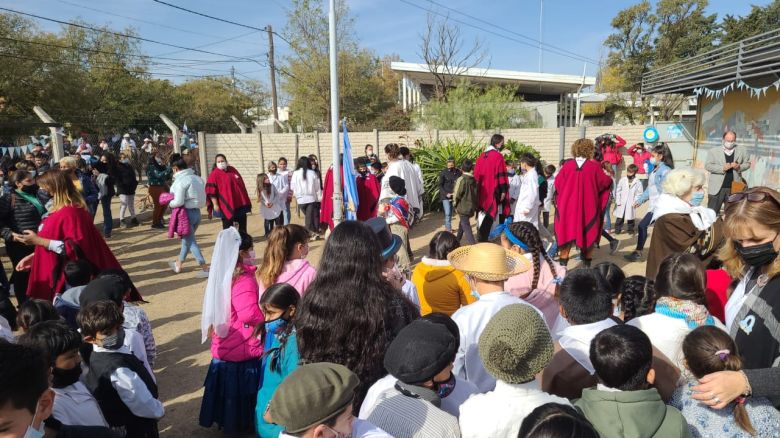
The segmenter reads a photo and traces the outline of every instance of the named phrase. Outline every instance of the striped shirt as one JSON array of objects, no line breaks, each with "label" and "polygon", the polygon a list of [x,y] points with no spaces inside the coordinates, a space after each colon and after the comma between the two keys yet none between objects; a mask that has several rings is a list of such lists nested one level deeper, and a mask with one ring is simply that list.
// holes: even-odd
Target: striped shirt
[{"label": "striped shirt", "polygon": [[448,438],[461,436],[457,418],[435,406],[429,399],[439,399],[430,389],[407,385],[405,388],[419,394],[417,398],[402,394],[395,386],[383,392],[378,396],[376,406],[369,412],[368,421],[397,438]]}]

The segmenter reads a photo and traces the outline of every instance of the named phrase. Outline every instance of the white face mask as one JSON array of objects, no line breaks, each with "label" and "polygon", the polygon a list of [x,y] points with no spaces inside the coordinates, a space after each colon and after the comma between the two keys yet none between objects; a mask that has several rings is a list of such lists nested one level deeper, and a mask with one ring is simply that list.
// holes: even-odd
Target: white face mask
[{"label": "white face mask", "polygon": [[723,144],[724,148],[728,149],[729,150],[734,149],[736,146],[736,142],[734,141],[724,141]]},{"label": "white face mask", "polygon": [[256,255],[253,249],[248,252],[248,256],[243,258],[242,262],[246,265],[254,265]]},{"label": "white face mask", "polygon": [[35,422],[36,415],[38,414],[38,406],[36,403],[36,410],[34,414],[30,424],[25,431],[24,438],[43,438],[45,434],[45,426],[42,420],[39,429],[36,429],[32,426]]},{"label": "white face mask", "polygon": [[228,166],[227,162],[222,161],[224,162],[219,162],[217,163],[217,167],[221,170],[226,170]]}]

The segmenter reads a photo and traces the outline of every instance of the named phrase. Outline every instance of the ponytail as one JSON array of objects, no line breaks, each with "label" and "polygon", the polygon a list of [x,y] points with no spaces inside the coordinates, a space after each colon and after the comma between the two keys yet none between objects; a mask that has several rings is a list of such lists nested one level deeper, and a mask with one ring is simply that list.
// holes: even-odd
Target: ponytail
[{"label": "ponytail", "polygon": [[553,276],[557,275],[554,269],[553,261],[546,252],[538,231],[534,225],[529,222],[523,221],[509,224],[508,230],[522,242],[527,246],[528,250],[532,257],[533,269],[533,276],[531,290],[536,289],[539,282],[542,257],[546,261]]},{"label": "ponytail", "polygon": [[257,272],[258,277],[264,286],[267,287],[275,283],[284,268],[286,262],[292,253],[296,244],[308,242],[309,236],[309,232],[302,226],[295,224],[290,224],[283,227],[278,227],[274,228],[269,236],[262,262]]}]

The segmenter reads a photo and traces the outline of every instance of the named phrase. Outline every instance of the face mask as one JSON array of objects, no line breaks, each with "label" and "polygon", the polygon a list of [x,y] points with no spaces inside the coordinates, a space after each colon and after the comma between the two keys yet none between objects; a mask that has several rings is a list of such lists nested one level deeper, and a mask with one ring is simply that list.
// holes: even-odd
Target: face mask
[{"label": "face mask", "polygon": [[271,169],[269,169],[269,173],[273,175],[275,175],[277,171],[277,169],[275,168]]},{"label": "face mask", "polygon": [[433,381],[433,388],[437,393],[441,399],[443,399],[450,395],[454,391],[456,384],[456,380],[454,374],[451,373],[449,378],[443,382],[439,382]]},{"label": "face mask", "polygon": [[690,203],[691,206],[700,206],[704,198],[704,192],[699,191],[701,192],[698,192],[694,193],[689,203]]},{"label": "face mask", "polygon": [[508,171],[508,176],[511,177],[515,176],[516,172],[514,171]]},{"label": "face mask", "polygon": [[273,335],[275,334],[286,325],[288,321],[286,321],[282,316],[273,320],[267,321],[265,323],[265,330],[268,335]]},{"label": "face mask", "polygon": [[730,150],[735,148],[736,146],[736,142],[728,141],[724,141],[723,144],[724,148],[728,149]]},{"label": "face mask", "polygon": [[129,164],[130,162],[130,160],[128,159],[124,159],[120,161],[125,164]]},{"label": "face mask", "polygon": [[63,388],[71,385],[79,381],[82,372],[81,367],[78,365],[70,369],[52,368],[53,388]]},{"label": "face mask", "polygon": [[124,329],[121,326],[113,335],[105,337],[102,342],[102,347],[106,349],[112,350],[116,350],[123,346],[125,335]]},{"label": "face mask", "polygon": [[37,174],[38,173],[34,170],[31,170],[30,173],[31,178],[35,178]]},{"label": "face mask", "polygon": [[630,181],[634,180],[635,176],[636,175],[630,175],[626,177],[628,178],[627,179]]},{"label": "face mask", "polygon": [[34,195],[38,190],[39,189],[37,185],[33,184],[33,185],[26,186],[28,185],[23,185],[21,189],[23,192],[29,194]]},{"label": "face mask", "polygon": [[45,429],[44,431],[45,426],[43,421],[41,421],[40,428],[36,430],[33,426],[34,422],[35,424],[35,419],[38,414],[38,404],[36,404],[36,409],[32,419],[31,423],[25,431],[24,438],[43,438],[45,434]]},{"label": "face mask", "polygon": [[325,427],[333,433],[335,434],[335,438],[351,438],[352,436],[352,434],[345,434],[337,431],[330,427],[326,426]]},{"label": "face mask", "polygon": [[762,267],[774,261],[777,257],[778,253],[774,248],[773,242],[776,238],[772,241],[758,245],[746,247],[737,242],[734,242],[735,249],[746,264],[753,267]]},{"label": "face mask", "polygon": [[246,265],[253,265],[255,261],[256,253],[252,250],[248,252],[248,256],[242,259],[242,263]]},{"label": "face mask", "polygon": [[228,166],[226,161],[225,163],[224,161],[222,162],[217,163],[217,168],[224,171],[225,170],[226,170]]}]

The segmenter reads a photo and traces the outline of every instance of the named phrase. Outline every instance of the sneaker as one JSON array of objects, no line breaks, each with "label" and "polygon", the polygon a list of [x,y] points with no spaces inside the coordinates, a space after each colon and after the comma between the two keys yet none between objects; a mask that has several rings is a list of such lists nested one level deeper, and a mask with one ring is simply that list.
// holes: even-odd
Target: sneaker
[{"label": "sneaker", "polygon": [[137,218],[135,217],[133,217],[130,222],[131,224],[135,226],[140,225],[140,224]]},{"label": "sneaker", "polygon": [[170,268],[174,271],[173,272],[177,274],[181,272],[181,269],[176,265],[175,261],[169,261],[168,263]]},{"label": "sneaker", "polygon": [[151,228],[154,229],[160,229],[164,230],[166,228],[163,224],[159,223],[161,224],[155,224],[151,225]]},{"label": "sneaker", "polygon": [[610,242],[610,254],[613,255],[617,253],[619,249],[620,243],[620,241],[616,239]]},{"label": "sneaker", "polygon": [[209,271],[207,271],[200,269],[202,270],[197,271],[195,275],[195,278],[201,279],[208,278],[209,276]]},{"label": "sneaker", "polygon": [[642,256],[640,252],[638,251],[633,251],[632,253],[624,256],[625,259],[631,262],[637,262],[641,260]]}]

